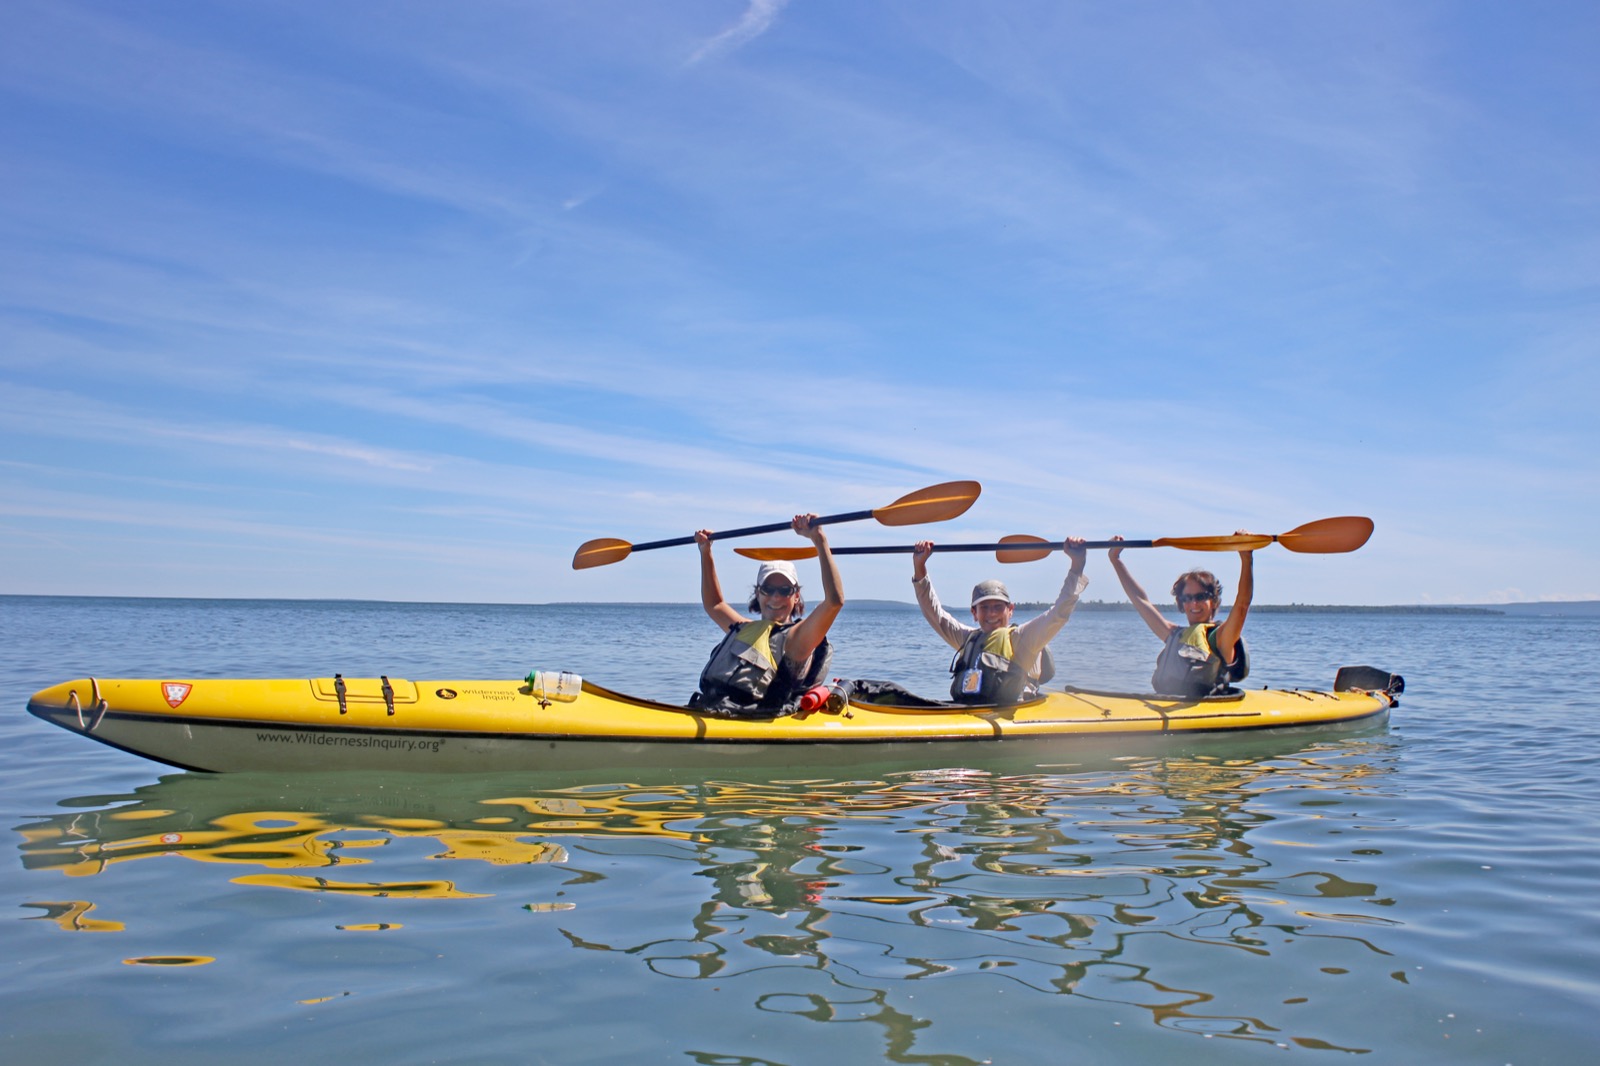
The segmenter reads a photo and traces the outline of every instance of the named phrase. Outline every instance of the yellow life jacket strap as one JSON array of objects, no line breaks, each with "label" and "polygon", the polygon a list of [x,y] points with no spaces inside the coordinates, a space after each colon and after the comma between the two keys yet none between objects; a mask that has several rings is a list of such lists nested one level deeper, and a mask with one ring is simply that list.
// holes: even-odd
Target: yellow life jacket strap
[{"label": "yellow life jacket strap", "polygon": [[771,647],[771,635],[776,623],[770,621],[758,620],[744,624],[740,629],[736,639],[752,648],[760,655],[765,666],[772,669],[777,668]]},{"label": "yellow life jacket strap", "polygon": [[999,628],[986,636],[981,652],[997,655],[1009,661],[1014,661],[1012,637],[1015,627],[1008,626]]},{"label": "yellow life jacket strap", "polygon": [[1210,654],[1215,650],[1212,642],[1211,633],[1216,627],[1216,623],[1208,623],[1195,624],[1184,628],[1180,637],[1181,643],[1194,646]]}]

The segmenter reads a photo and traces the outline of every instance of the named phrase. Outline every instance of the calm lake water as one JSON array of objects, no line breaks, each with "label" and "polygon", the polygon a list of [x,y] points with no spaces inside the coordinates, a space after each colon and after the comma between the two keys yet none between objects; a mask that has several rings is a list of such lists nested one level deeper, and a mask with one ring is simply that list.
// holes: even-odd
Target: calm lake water
[{"label": "calm lake water", "polygon": [[[635,774],[609,781],[542,775],[381,778],[184,774],[37,722],[23,708],[32,691],[77,676],[396,676],[414,679],[518,678],[532,668],[569,670],[635,695],[681,700],[718,635],[696,606],[494,606],[0,597],[0,801],[11,833],[0,867],[0,1055],[15,1063],[692,1063],[696,1064],[1302,1062],[1590,1063],[1600,1047],[1600,618],[1259,613],[1250,619],[1254,685],[1329,688],[1337,665],[1367,663],[1406,675],[1408,691],[1387,727],[1319,741],[1239,738],[1158,750],[1062,754],[1044,767],[996,761],[719,779]],[[937,696],[950,657],[913,609],[849,606],[835,628],[837,675],[886,678]],[[1132,613],[1078,613],[1054,644],[1062,681],[1142,690],[1158,646]]]}]

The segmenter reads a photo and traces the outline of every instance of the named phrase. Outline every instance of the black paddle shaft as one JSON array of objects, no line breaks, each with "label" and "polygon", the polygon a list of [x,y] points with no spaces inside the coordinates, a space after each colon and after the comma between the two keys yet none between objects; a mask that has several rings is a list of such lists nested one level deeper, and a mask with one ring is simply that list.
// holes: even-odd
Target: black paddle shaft
[{"label": "black paddle shaft", "polygon": [[[709,535],[712,541],[783,531],[793,528],[791,521],[714,532]],[[866,510],[819,517],[814,521],[816,525],[869,519],[875,517],[876,510]],[[695,537],[691,535],[632,545],[633,552],[695,543]]]},{"label": "black paddle shaft", "polygon": [[[934,553],[956,551],[1014,551],[1057,550],[1065,547],[1065,542],[1014,542],[1009,543],[960,544],[942,545],[935,543]],[[896,545],[892,546],[876,546],[834,547],[829,550],[835,555],[866,554],[909,554],[915,551],[915,545]],[[1081,546],[1086,549],[1115,548],[1147,548],[1156,546],[1152,540],[1123,540],[1119,541],[1090,541]]]}]

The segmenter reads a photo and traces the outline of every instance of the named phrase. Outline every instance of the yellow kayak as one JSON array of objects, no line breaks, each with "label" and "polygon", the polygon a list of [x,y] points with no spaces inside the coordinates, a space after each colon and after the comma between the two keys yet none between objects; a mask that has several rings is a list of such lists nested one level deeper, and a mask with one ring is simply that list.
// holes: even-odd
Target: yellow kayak
[{"label": "yellow kayak", "polygon": [[979,707],[930,703],[910,707],[854,695],[845,703],[772,720],[729,719],[629,696],[565,675],[542,674],[531,680],[413,681],[397,678],[224,679],[78,679],[40,690],[27,707],[39,718],[117,748],[181,768],[210,771],[299,771],[484,772],[700,767],[733,771],[743,767],[828,766],[913,758],[924,765],[957,765],[981,752],[1037,757],[1160,739],[1241,733],[1322,731],[1381,725],[1403,689],[1401,678],[1367,667],[1346,667],[1331,690],[1258,690],[1194,699],[1065,688],[1013,706]]}]

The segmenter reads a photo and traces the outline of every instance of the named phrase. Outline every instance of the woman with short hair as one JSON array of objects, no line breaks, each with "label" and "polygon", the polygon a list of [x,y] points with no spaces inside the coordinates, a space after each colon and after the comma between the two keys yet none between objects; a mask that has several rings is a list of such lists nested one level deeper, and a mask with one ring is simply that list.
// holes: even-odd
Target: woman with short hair
[{"label": "woman with short hair", "polygon": [[[1122,548],[1113,548],[1108,552],[1109,560],[1133,606],[1163,645],[1152,680],[1152,688],[1157,694],[1202,697],[1226,690],[1249,673],[1248,653],[1241,636],[1253,595],[1253,551],[1240,551],[1240,575],[1234,604],[1223,622],[1215,619],[1224,587],[1211,571],[1191,570],[1179,576],[1171,590],[1185,624],[1180,625],[1164,617],[1121,561]],[[1241,530],[1237,535],[1251,535]]]}]

